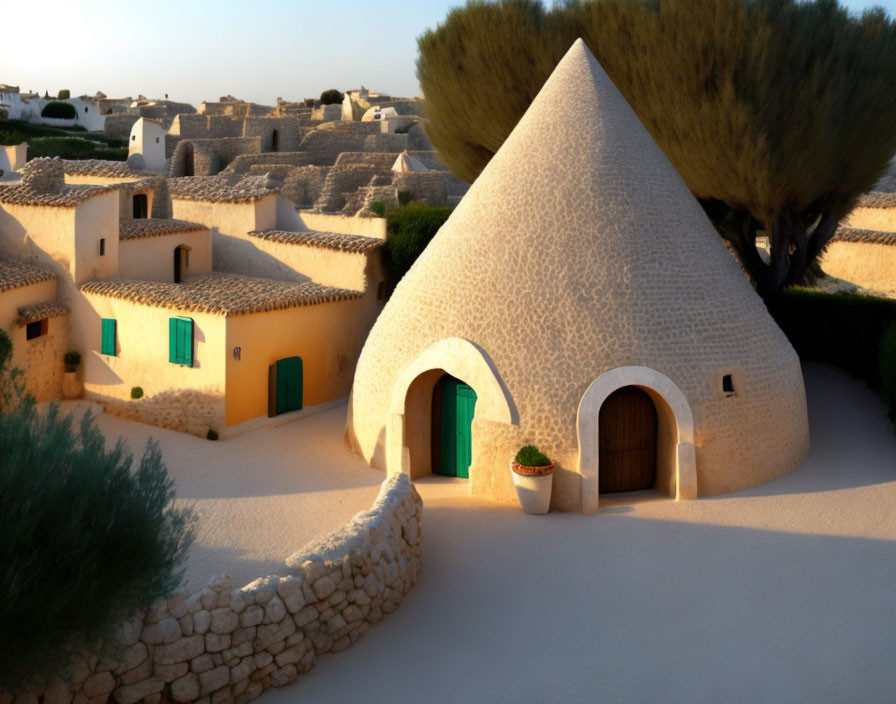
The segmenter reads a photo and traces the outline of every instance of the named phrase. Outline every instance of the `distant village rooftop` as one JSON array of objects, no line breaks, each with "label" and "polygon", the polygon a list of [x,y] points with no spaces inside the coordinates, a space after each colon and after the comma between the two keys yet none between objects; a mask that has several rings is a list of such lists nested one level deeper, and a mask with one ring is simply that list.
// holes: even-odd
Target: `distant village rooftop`
[{"label": "distant village rooftop", "polygon": [[73,207],[88,199],[114,190],[115,186],[79,185],[67,185],[64,180],[65,168],[63,160],[56,158],[39,158],[28,162],[22,172],[22,178],[20,182],[0,188],[0,203],[14,205],[61,207]]},{"label": "distant village rooftop", "polygon": [[18,261],[0,259],[0,292],[22,287],[42,282],[56,279],[56,274],[48,270]]},{"label": "distant village rooftop", "polygon": [[232,316],[280,310],[360,298],[362,293],[324,286],[313,282],[295,283],[227,274],[211,274],[192,278],[180,284],[114,279],[88,281],[79,288],[82,292],[110,297],[150,306],[176,309],[180,311]]},{"label": "distant village rooftop", "polygon": [[246,176],[235,181],[230,174],[212,176],[197,176],[174,178],[168,180],[169,192],[172,198],[199,201],[235,203],[254,201],[277,192],[278,188],[267,175],[253,176]]},{"label": "distant village rooftop", "polygon": [[149,219],[121,220],[119,228],[119,235],[121,240],[130,240],[157,237],[172,234],[200,231],[207,229],[205,225],[176,219],[151,218]]},{"label": "distant village rooftop", "polygon": [[252,231],[247,234],[252,237],[278,243],[304,245],[344,252],[359,253],[368,251],[384,244],[384,240],[380,239],[356,235],[312,231],[304,232],[297,232],[277,230],[264,230],[262,231]]}]

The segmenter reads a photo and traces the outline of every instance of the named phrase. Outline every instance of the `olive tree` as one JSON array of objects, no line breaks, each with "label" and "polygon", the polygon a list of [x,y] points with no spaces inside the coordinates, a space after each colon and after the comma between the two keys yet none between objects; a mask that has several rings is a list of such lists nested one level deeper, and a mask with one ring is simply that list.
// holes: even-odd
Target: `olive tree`
[{"label": "olive tree", "polygon": [[[582,0],[558,4],[548,11],[538,0],[507,0],[495,3],[475,1],[450,12],[442,24],[420,36],[417,73],[426,98],[428,136],[451,173],[471,183],[500,147],[571,43],[581,36],[707,212],[722,237],[732,245],[761,295],[768,297],[803,279],[832,237],[839,221],[885,171],[896,145],[896,26],[880,8],[853,15],[833,0]],[[769,257],[762,257],[756,241],[767,236]]]}]

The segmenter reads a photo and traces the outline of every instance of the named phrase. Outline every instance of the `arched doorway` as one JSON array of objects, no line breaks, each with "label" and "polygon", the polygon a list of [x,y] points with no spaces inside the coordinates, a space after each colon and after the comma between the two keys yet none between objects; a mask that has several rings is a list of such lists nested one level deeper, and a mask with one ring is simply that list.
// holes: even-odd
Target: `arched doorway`
[{"label": "arched doorway", "polygon": [[195,174],[194,149],[193,144],[188,142],[184,145],[183,164],[183,176],[194,176]]},{"label": "arched doorway", "polygon": [[181,283],[183,279],[186,275],[189,267],[189,253],[190,247],[185,245],[180,245],[174,249],[173,260],[173,275],[174,283]]},{"label": "arched doorway", "polygon": [[657,475],[657,410],[652,400],[646,392],[635,386],[625,386],[611,393],[602,404],[599,415],[599,492],[603,494],[643,490],[655,488]]},{"label": "arched doorway", "polygon": [[271,151],[275,152],[279,151],[279,134],[277,129],[274,129],[271,134]]},{"label": "arched doorway", "polygon": [[472,460],[472,422],[474,417],[477,394],[470,386],[448,374],[444,374],[434,386],[432,397],[431,426],[431,465],[433,473],[445,476],[469,478],[469,470]]}]

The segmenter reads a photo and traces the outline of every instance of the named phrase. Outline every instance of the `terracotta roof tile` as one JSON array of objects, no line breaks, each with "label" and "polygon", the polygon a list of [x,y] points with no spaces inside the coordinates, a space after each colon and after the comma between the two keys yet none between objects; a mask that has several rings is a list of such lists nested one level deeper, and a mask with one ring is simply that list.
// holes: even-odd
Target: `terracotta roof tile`
[{"label": "terracotta roof tile", "polygon": [[67,185],[57,191],[46,191],[36,190],[23,185],[0,186],[0,203],[11,205],[44,206],[53,207],[73,207],[90,198],[115,190],[117,186],[113,184],[101,186],[89,185]]},{"label": "terracotta roof tile", "polygon": [[324,286],[313,282],[296,283],[217,273],[193,277],[181,284],[112,279],[90,281],[80,286],[83,292],[131,301],[149,306],[170,308],[189,312],[206,313],[228,316],[280,310],[359,298],[362,293]]},{"label": "terracotta roof tile", "polygon": [[35,321],[47,318],[69,315],[69,311],[68,307],[57,301],[52,301],[19,307],[18,311],[17,325],[22,326]]},{"label": "terracotta roof tile", "polygon": [[207,226],[196,223],[174,219],[151,218],[147,219],[121,220],[119,230],[120,240],[131,240],[157,237],[172,234],[206,230]]},{"label": "terracotta roof tile", "polygon": [[277,192],[277,187],[265,176],[245,176],[239,179],[234,179],[232,174],[220,174],[216,176],[199,176],[172,178],[168,181],[170,196],[174,199],[214,202],[226,202],[230,203],[249,202]]},{"label": "terracotta roof tile", "polygon": [[310,246],[346,252],[358,253],[367,251],[383,245],[385,240],[355,235],[313,231],[297,232],[276,230],[250,231],[248,236],[274,242]]},{"label": "terracotta roof tile", "polygon": [[863,195],[859,199],[856,207],[879,208],[892,208],[896,207],[896,193],[874,191]]},{"label": "terracotta roof tile", "polygon": [[834,233],[833,241],[864,243],[891,245],[896,245],[896,233],[870,230],[842,226]]},{"label": "terracotta roof tile", "polygon": [[0,292],[18,288],[42,282],[56,279],[56,275],[51,271],[27,263],[6,259],[0,259]]}]

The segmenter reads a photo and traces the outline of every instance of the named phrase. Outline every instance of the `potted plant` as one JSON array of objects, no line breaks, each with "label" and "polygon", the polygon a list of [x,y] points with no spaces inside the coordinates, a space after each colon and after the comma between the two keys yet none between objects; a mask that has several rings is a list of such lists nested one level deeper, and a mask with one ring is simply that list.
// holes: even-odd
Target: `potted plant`
[{"label": "potted plant", "polygon": [[510,464],[511,473],[520,503],[525,513],[530,514],[545,514],[549,512],[552,484],[552,475],[555,464],[534,445],[526,445],[520,449]]},{"label": "potted plant", "polygon": [[81,361],[81,356],[79,352],[72,350],[66,352],[63,359],[65,371],[63,378],[62,392],[65,399],[71,400],[80,398],[82,391],[82,387],[81,383],[77,378],[77,369]]}]

